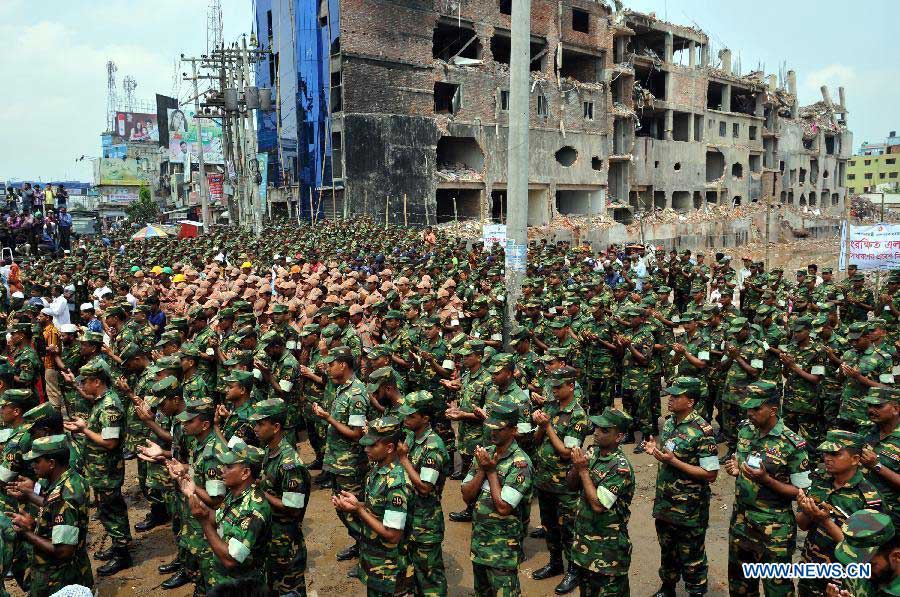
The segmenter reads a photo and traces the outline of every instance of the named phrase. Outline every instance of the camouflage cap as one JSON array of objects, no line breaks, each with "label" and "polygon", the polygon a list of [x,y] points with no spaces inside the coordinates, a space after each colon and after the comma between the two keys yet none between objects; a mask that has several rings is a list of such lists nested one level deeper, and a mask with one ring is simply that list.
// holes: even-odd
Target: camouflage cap
[{"label": "camouflage cap", "polygon": [[351,349],[345,346],[338,346],[329,349],[328,355],[323,360],[324,363],[330,363],[336,360],[342,360],[346,362],[351,362],[353,359],[353,355]]},{"label": "camouflage cap", "polygon": [[457,354],[461,356],[466,356],[472,354],[479,353],[483,353],[485,346],[483,342],[477,341],[468,341],[463,344],[463,346],[457,350]]},{"label": "camouflage cap", "polygon": [[545,354],[541,358],[541,360],[546,363],[549,363],[555,360],[561,360],[563,361],[568,360],[569,354],[569,349],[561,347],[552,347],[547,350]]},{"label": "camouflage cap", "polygon": [[372,359],[393,355],[393,347],[387,344],[380,344],[372,347],[367,350],[367,356]]},{"label": "camouflage cap", "polygon": [[259,342],[266,345],[283,346],[285,345],[285,340],[283,335],[277,330],[269,330],[260,337]]},{"label": "camouflage cap", "polygon": [[349,317],[349,305],[340,304],[333,307],[331,311],[331,317],[335,318],[338,317]]},{"label": "camouflage cap", "polygon": [[594,426],[604,428],[610,428],[614,427],[622,432],[627,432],[631,427],[633,420],[631,416],[623,411],[613,407],[607,407],[598,415],[590,416],[589,419]]},{"label": "camouflage cap", "polygon": [[497,373],[504,369],[509,369],[515,366],[515,359],[512,354],[504,353],[500,353],[495,355],[491,364],[489,371],[492,374]]},{"label": "camouflage cap", "polygon": [[341,330],[339,326],[333,323],[327,325],[322,329],[321,334],[324,338],[332,338],[340,335]]},{"label": "camouflage cap", "polygon": [[31,408],[22,415],[23,420],[29,423],[33,423],[41,419],[52,415],[58,412],[54,406],[48,401]]},{"label": "camouflage cap", "polygon": [[394,438],[402,428],[402,424],[399,418],[391,415],[387,415],[370,422],[366,434],[361,437],[358,443],[363,446],[371,446],[381,440]]},{"label": "camouflage cap", "polygon": [[811,330],[813,327],[813,322],[811,318],[807,317],[801,317],[792,321],[790,326],[793,331],[807,330]]},{"label": "camouflage cap", "polygon": [[175,417],[176,420],[183,423],[191,420],[201,415],[212,415],[215,411],[215,406],[211,399],[199,399],[192,401],[188,401],[185,406],[185,410]]},{"label": "camouflage cap", "polygon": [[826,432],[825,440],[816,448],[821,452],[836,452],[846,448],[862,449],[864,442],[863,437],[859,434],[843,430],[834,429]]},{"label": "camouflage cap", "polygon": [[180,344],[181,340],[180,334],[175,330],[167,330],[160,336],[160,340],[155,344],[155,347],[159,348],[164,346],[170,343]]},{"label": "camouflage cap", "polygon": [[878,406],[892,402],[900,403],[900,389],[892,387],[879,387],[877,388],[869,388],[867,394],[863,399],[864,404]]},{"label": "camouflage cap", "polygon": [[691,322],[699,320],[701,314],[696,311],[687,311],[679,316],[675,315],[671,321],[679,323],[684,323]]},{"label": "camouflage cap", "polygon": [[553,387],[558,387],[563,385],[563,384],[575,381],[578,372],[572,367],[565,366],[554,371],[550,374],[548,382]]},{"label": "camouflage cap", "polygon": [[175,329],[182,329],[186,330],[188,327],[188,319],[184,317],[175,317],[170,320],[168,325]]},{"label": "camouflage cap", "polygon": [[243,442],[236,442],[230,450],[218,455],[219,462],[226,465],[240,464],[244,464],[248,466],[260,466],[263,462],[265,455],[265,451],[254,446],[250,446]]},{"label": "camouflage cap", "polygon": [[132,358],[145,354],[145,351],[141,345],[137,343],[130,343],[125,346],[119,356],[122,361],[126,361]]},{"label": "camouflage cap", "polygon": [[282,303],[276,303],[269,309],[270,313],[275,314],[281,314],[289,312],[288,306]]},{"label": "camouflage cap", "polygon": [[305,324],[299,333],[300,337],[307,337],[314,334],[321,334],[321,327],[317,324]]},{"label": "camouflage cap", "polygon": [[103,344],[103,335],[102,333],[85,330],[82,335],[80,339],[81,342],[86,342],[99,344]]},{"label": "camouflage cap", "polygon": [[659,294],[666,294],[666,295],[672,292],[672,288],[663,284],[655,289],[655,292]]},{"label": "camouflage cap", "polygon": [[758,321],[766,318],[773,315],[776,311],[772,306],[764,304],[757,306],[754,310],[754,319]]},{"label": "camouflage cap", "polygon": [[503,401],[491,408],[487,418],[484,422],[484,427],[494,430],[517,425],[519,414],[518,409],[515,404],[507,401]]},{"label": "camouflage cap", "polygon": [[119,305],[114,305],[107,308],[104,313],[104,316],[108,317],[111,316],[121,317],[125,317],[126,313],[124,308]]},{"label": "camouflage cap", "polygon": [[855,322],[850,324],[847,335],[848,339],[855,340],[860,338],[868,332],[868,326],[866,322]]},{"label": "camouflage cap", "polygon": [[29,461],[34,460],[42,456],[55,455],[69,452],[70,448],[69,441],[65,434],[47,436],[36,439],[32,442],[30,450],[22,456],[24,460]]},{"label": "camouflage cap", "polygon": [[202,354],[199,348],[194,344],[190,342],[186,342],[181,345],[180,350],[180,356],[183,357],[195,358],[199,358]]},{"label": "camouflage cap", "polygon": [[226,376],[222,377],[222,381],[228,384],[235,383],[244,384],[242,385],[252,384],[254,377],[252,372],[238,369],[232,369]]},{"label": "camouflage cap", "polygon": [[369,375],[367,386],[367,391],[370,393],[374,393],[378,391],[382,384],[389,380],[395,379],[395,373],[393,368],[389,366],[385,366],[374,370]]},{"label": "camouflage cap", "polygon": [[193,321],[199,318],[206,319],[206,310],[201,306],[195,306],[189,310],[187,317],[188,317],[188,320]]},{"label": "camouflage cap", "polygon": [[756,408],[764,404],[773,402],[777,403],[779,399],[779,386],[774,382],[763,380],[759,380],[748,385],[746,390],[747,394],[744,400],[740,405],[741,408],[747,409]]},{"label": "camouflage cap", "polygon": [[549,327],[556,329],[561,329],[570,325],[571,323],[569,319],[565,317],[557,317],[550,321]]},{"label": "camouflage cap", "polygon": [[253,413],[249,416],[249,420],[253,422],[258,421],[272,417],[281,417],[286,415],[287,411],[287,405],[281,398],[273,398],[265,400],[256,403]]},{"label": "camouflage cap", "polygon": [[169,355],[156,360],[154,364],[160,371],[165,370],[181,370],[180,358],[176,355]]},{"label": "camouflage cap", "polygon": [[105,360],[99,359],[93,359],[93,360],[79,369],[79,377],[83,378],[90,377],[94,377],[107,380],[111,379],[111,373],[109,365]]},{"label": "camouflage cap", "polygon": [[399,310],[392,309],[388,310],[384,318],[385,320],[394,319],[400,320],[402,321],[406,320],[406,316],[403,312]]},{"label": "camouflage cap", "polygon": [[819,315],[811,319],[811,324],[813,329],[819,330],[827,324],[828,320],[827,316]]},{"label": "camouflage cap", "polygon": [[838,561],[845,566],[852,563],[869,563],[881,546],[893,539],[896,530],[889,515],[869,508],[852,513],[843,526],[844,540],[837,544],[835,551],[835,556]]},{"label": "camouflage cap", "polygon": [[31,408],[37,400],[30,389],[6,389],[0,397],[0,405],[10,404],[21,408],[23,412]]},{"label": "camouflage cap", "polygon": [[739,332],[749,325],[749,320],[744,317],[734,317],[728,322],[729,326],[727,330],[730,333],[737,333]]},{"label": "camouflage cap", "polygon": [[676,377],[669,386],[663,389],[663,393],[674,396],[687,395],[695,400],[702,398],[703,388],[701,382],[698,378],[688,376]]},{"label": "camouflage cap", "polygon": [[426,390],[418,390],[407,394],[404,399],[403,403],[398,410],[398,415],[402,417],[432,409],[435,405],[435,401],[432,393]]}]

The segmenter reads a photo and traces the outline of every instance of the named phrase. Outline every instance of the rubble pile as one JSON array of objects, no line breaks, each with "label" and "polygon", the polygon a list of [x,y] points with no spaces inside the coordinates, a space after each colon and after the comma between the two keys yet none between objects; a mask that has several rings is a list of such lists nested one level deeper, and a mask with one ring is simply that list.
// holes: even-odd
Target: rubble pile
[{"label": "rubble pile", "polygon": [[438,182],[479,182],[483,180],[482,173],[473,169],[462,163],[440,164],[436,172]]},{"label": "rubble pile", "polygon": [[482,229],[484,222],[477,220],[463,220],[459,221],[443,223],[436,226],[437,229],[451,236],[462,239],[469,240],[477,240],[482,238]]}]

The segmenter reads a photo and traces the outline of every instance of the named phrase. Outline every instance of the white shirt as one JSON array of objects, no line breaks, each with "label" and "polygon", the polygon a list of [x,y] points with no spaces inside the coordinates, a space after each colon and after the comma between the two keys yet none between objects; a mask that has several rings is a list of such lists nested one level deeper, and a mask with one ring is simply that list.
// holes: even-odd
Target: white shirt
[{"label": "white shirt", "polygon": [[60,295],[51,302],[49,302],[45,299],[41,299],[46,307],[52,311],[52,317],[54,325],[58,328],[62,325],[71,323],[67,299],[62,295]]}]

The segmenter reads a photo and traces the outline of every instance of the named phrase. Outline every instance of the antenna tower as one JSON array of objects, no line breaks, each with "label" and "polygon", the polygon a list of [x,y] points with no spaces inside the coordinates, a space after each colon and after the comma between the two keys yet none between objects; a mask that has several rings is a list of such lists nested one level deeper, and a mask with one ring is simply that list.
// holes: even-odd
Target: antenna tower
[{"label": "antenna tower", "polygon": [[114,125],[115,113],[117,106],[116,75],[118,69],[116,65],[113,61],[108,61],[106,66],[107,72],[108,95],[107,100],[107,130],[114,130]]},{"label": "antenna tower", "polygon": [[207,42],[207,54],[222,47],[223,39],[223,20],[222,15],[221,0],[209,0],[208,13]]},{"label": "antenna tower", "polygon": [[129,112],[133,112],[135,103],[134,96],[134,92],[137,86],[135,79],[128,74],[123,80],[123,88],[125,92],[125,110]]}]

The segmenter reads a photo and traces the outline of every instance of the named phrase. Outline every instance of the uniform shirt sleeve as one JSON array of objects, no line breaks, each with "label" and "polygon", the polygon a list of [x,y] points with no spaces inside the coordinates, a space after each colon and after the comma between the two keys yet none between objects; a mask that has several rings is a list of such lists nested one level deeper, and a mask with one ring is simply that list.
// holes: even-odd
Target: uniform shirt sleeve
[{"label": "uniform shirt sleeve", "polygon": [[630,481],[628,475],[616,466],[596,484],[596,489],[597,497],[601,504],[608,510],[613,507],[626,486]]},{"label": "uniform shirt sleeve", "polygon": [[445,455],[435,447],[429,446],[424,452],[419,473],[420,478],[422,482],[427,483],[433,486],[438,482],[442,472],[445,472],[446,467],[445,462],[446,462]]},{"label": "uniform shirt sleeve", "polygon": [[245,520],[250,522],[245,525],[242,523],[240,527],[234,527],[227,532],[223,533],[222,539],[227,543],[229,555],[236,560],[239,564],[243,564],[254,548],[263,537],[264,532],[266,528],[266,522],[262,514],[259,510],[252,510],[247,512]]},{"label": "uniform shirt sleeve", "polygon": [[799,446],[793,445],[794,449],[791,454],[787,463],[790,475],[790,483],[800,489],[806,489],[811,485],[808,454],[806,450],[806,442],[802,441]]},{"label": "uniform shirt sleeve", "polygon": [[53,545],[77,545],[79,541],[79,512],[78,505],[71,500],[71,496],[67,496],[65,491],[60,498],[61,504],[58,512],[54,515],[51,533],[51,541]]},{"label": "uniform shirt sleeve", "polygon": [[282,467],[282,471],[280,488],[282,492],[281,500],[284,506],[288,508],[301,509],[306,506],[309,494],[309,489],[306,485],[302,470],[299,465],[295,464],[288,468]]},{"label": "uniform shirt sleeve", "polygon": [[581,447],[589,432],[589,425],[585,413],[578,413],[578,415],[573,417],[562,439],[563,443],[566,448]]},{"label": "uniform shirt sleeve", "polygon": [[518,507],[524,497],[530,495],[533,483],[531,465],[525,458],[518,457],[502,480],[501,499],[509,505],[514,508]]},{"label": "uniform shirt sleeve", "polygon": [[698,465],[703,469],[710,472],[719,470],[720,466],[718,456],[718,449],[715,438],[712,434],[703,433],[700,437],[698,443]]},{"label": "uniform shirt sleeve", "polygon": [[110,403],[102,409],[98,420],[100,427],[99,432],[102,438],[106,440],[111,439],[120,439],[122,427],[124,420],[123,412],[113,404]]},{"label": "uniform shirt sleeve", "polygon": [[395,483],[388,487],[385,504],[386,504],[385,510],[382,519],[382,523],[385,527],[397,530],[405,530],[409,504],[409,485],[406,483]]},{"label": "uniform shirt sleeve", "polygon": [[296,367],[292,364],[288,364],[280,369],[278,379],[278,385],[282,392],[290,392],[296,384],[297,376],[297,372]]}]

